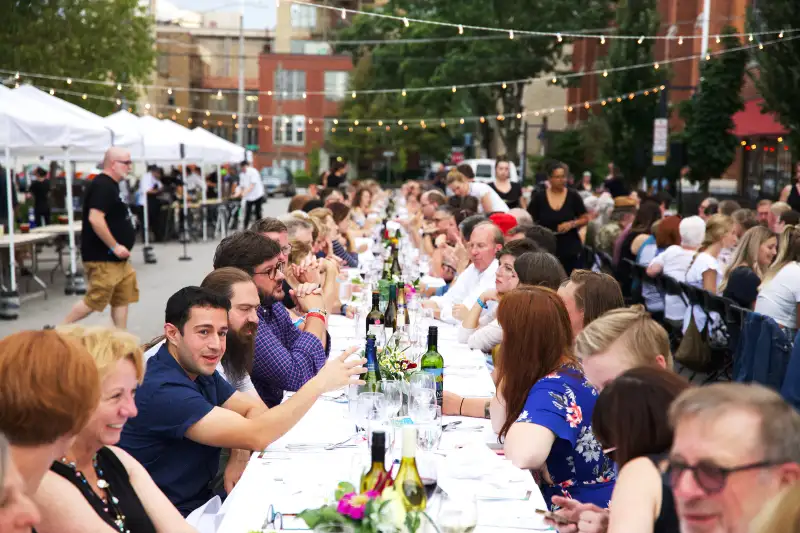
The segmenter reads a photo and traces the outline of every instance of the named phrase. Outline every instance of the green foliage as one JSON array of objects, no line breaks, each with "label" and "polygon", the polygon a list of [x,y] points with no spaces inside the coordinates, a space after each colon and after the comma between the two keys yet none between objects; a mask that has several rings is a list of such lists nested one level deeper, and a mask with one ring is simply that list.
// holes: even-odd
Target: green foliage
[{"label": "green foliage", "polygon": [[[641,178],[650,164],[649,158],[645,157],[652,146],[653,134],[653,122],[656,117],[658,98],[640,96],[620,104],[614,103],[604,107],[603,116],[609,128],[608,152],[629,182],[633,182]],[[617,33],[629,35],[656,35],[659,30],[659,17],[656,8],[656,0],[623,0],[617,5],[616,20]],[[608,97],[653,88],[664,83],[666,72],[649,68],[637,68],[610,73],[601,83],[601,96]],[[603,66],[609,69],[654,61],[655,40],[646,39],[640,44],[634,39],[611,39],[609,47],[609,53]]]},{"label": "green foliage", "polygon": [[[362,16],[355,18],[352,25],[337,36],[341,40],[440,39],[450,39],[445,41],[391,44],[364,47],[352,45],[339,45],[339,52],[351,52],[360,65],[365,60],[369,62],[368,74],[355,85],[362,88],[407,88],[407,96],[384,95],[373,116],[418,116],[487,116],[486,122],[449,126],[437,134],[446,141],[463,133],[478,133],[486,149],[498,135],[508,157],[518,160],[517,141],[521,133],[522,120],[515,117],[522,111],[524,81],[512,82],[556,71],[563,56],[563,45],[551,38],[527,38],[520,36],[510,40],[506,35],[486,34],[479,40],[459,40],[454,28],[411,23],[407,28],[395,21]],[[458,21],[466,24],[547,31],[606,26],[610,16],[609,3],[601,0],[540,0],[534,7],[528,0],[396,0],[388,4],[395,14],[444,21]],[[508,80],[507,87],[461,88],[455,93],[447,91],[413,92],[412,88],[438,85],[465,85]],[[428,129],[442,130],[438,124],[428,124]],[[495,120],[499,112],[506,118],[502,121]],[[409,127],[409,131],[420,128],[418,123]],[[475,35],[466,29],[464,35]],[[411,143],[403,142],[412,151]],[[350,101],[348,107],[359,104]],[[430,145],[422,142],[427,151]]]},{"label": "green foliage", "polygon": [[[116,91],[116,83],[147,83],[154,64],[155,54],[153,47],[152,20],[144,11],[138,0],[48,0],[11,2],[10,7],[4,8],[0,23],[0,69],[110,82],[109,86],[74,81],[70,86],[64,81],[37,78],[21,79],[40,86],[55,88],[57,95],[98,114],[106,115],[119,109],[115,102],[90,98],[83,100],[80,94],[135,100],[138,96],[132,88],[124,86],[121,92]],[[78,95],[68,95],[59,90],[74,91]]]},{"label": "green foliage", "polygon": [[293,173],[294,182],[296,187],[308,187],[312,183],[313,177],[318,174],[309,174],[302,170]]},{"label": "green foliage", "polygon": [[[779,121],[789,132],[786,138],[796,158],[800,151],[800,101],[797,97],[797,91],[800,86],[800,40],[786,40],[779,44],[765,46],[763,50],[755,49],[754,55],[759,67],[751,73],[759,92],[764,99],[763,112],[775,112]],[[748,13],[748,24],[753,31],[782,28],[796,28],[800,23],[800,4],[795,0],[771,0],[767,2],[758,2],[758,11]],[[774,34],[767,34],[760,38],[765,41],[777,40],[778,36]]]},{"label": "green foliage", "polygon": [[598,118],[594,118],[563,132],[549,132],[551,136],[548,152],[548,160],[560,161],[568,165],[571,173],[577,181],[585,170],[591,171],[596,185],[606,176],[609,159],[606,150],[606,140],[609,136],[606,122]]},{"label": "green foliage", "polygon": [[[679,110],[686,123],[682,137],[687,147],[692,179],[703,182],[720,177],[723,173],[734,161],[738,147],[737,137],[731,132],[734,128],[733,115],[744,108],[741,92],[748,57],[745,51],[724,54],[701,63],[701,80],[699,89],[692,100],[686,100]],[[727,50],[741,46],[738,38],[728,35],[723,38],[723,47]],[[728,34],[737,32],[732,28],[726,28],[724,33]]]},{"label": "green foliage", "polygon": [[311,150],[308,155],[309,167],[309,176],[318,176],[320,173],[321,163],[321,159],[320,148],[315,145]]}]

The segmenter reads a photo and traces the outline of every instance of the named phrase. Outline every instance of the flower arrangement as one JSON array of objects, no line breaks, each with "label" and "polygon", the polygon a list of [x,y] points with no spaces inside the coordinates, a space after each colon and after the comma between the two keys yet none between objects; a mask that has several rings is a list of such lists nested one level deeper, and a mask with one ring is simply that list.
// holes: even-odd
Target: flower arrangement
[{"label": "flower arrangement", "polygon": [[387,341],[387,346],[383,349],[378,358],[380,367],[381,376],[385,379],[404,381],[408,381],[411,374],[418,372],[418,364],[408,359],[408,347],[398,347],[398,343],[393,341],[397,334]]},{"label": "flower arrangement", "polygon": [[349,524],[356,533],[414,533],[419,529],[424,513],[406,510],[401,497],[392,484],[391,476],[387,474],[374,489],[363,493],[358,493],[350,483],[340,482],[335,495],[336,503],[318,508],[304,511],[298,515],[312,529],[322,525],[339,524]]}]

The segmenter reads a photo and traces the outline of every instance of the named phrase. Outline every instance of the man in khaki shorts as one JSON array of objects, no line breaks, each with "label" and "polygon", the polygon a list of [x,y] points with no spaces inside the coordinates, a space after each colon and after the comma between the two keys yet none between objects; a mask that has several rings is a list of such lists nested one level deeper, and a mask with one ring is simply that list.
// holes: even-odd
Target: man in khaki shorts
[{"label": "man in khaki shorts", "polygon": [[89,287],[84,299],[75,304],[65,319],[65,324],[81,320],[93,312],[102,312],[107,305],[111,304],[111,316],[115,327],[126,329],[129,304],[139,301],[139,293],[136,273],[130,262],[130,251],[135,241],[135,231],[130,211],[119,195],[119,183],[129,172],[132,164],[129,151],[113,146],[106,152],[103,163],[103,172],[93,179],[86,190],[83,203],[81,253],[85,272]]}]

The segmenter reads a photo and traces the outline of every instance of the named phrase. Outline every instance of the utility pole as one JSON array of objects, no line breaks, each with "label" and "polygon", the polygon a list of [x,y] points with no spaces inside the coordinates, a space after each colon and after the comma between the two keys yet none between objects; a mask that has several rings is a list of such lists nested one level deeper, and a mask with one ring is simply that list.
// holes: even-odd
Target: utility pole
[{"label": "utility pole", "polygon": [[237,117],[238,121],[237,142],[240,146],[244,147],[244,129],[245,93],[245,47],[244,28],[245,0],[240,0],[241,13],[240,18],[239,47],[239,56],[238,103]]},{"label": "utility pole", "polygon": [[704,0],[704,10],[702,16],[702,25],[701,62],[703,61],[708,51],[709,37],[710,11],[710,0]]}]

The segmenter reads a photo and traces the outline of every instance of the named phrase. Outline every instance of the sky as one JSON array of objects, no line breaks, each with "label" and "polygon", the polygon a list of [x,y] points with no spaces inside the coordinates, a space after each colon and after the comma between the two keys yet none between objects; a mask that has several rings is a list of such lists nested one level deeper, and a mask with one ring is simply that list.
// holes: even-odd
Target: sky
[{"label": "sky", "polygon": [[[245,29],[274,29],[276,16],[275,11],[275,0],[245,0]],[[200,13],[212,11],[223,12],[238,12],[240,8],[240,0],[156,0],[158,5],[168,9],[164,4],[171,4],[178,8]]]}]

